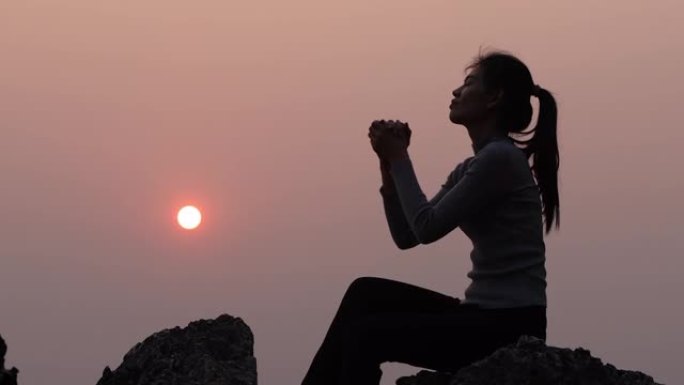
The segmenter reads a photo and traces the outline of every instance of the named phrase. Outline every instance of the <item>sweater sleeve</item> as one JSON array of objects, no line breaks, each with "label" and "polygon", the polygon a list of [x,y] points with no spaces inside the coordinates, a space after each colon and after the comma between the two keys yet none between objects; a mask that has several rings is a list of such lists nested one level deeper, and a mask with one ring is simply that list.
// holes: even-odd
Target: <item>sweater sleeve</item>
[{"label": "sweater sleeve", "polygon": [[511,185],[511,177],[510,162],[506,151],[492,145],[484,148],[471,160],[462,176],[448,191],[440,190],[440,200],[428,202],[419,185],[410,158],[397,160],[392,163],[390,171],[393,178],[399,201],[406,220],[417,242],[427,244],[438,240],[457,227],[464,221],[475,215],[499,196],[509,190]]},{"label": "sweater sleeve", "polygon": [[[380,193],[383,199],[384,210],[390,232],[394,242],[401,249],[407,249],[415,246],[420,243],[414,234],[411,226],[407,220],[402,206],[399,197],[396,192],[389,192],[384,186],[380,188]],[[457,182],[460,177],[464,173],[462,172],[470,158],[457,166],[448,176],[446,180],[436,194],[428,203],[431,205],[437,204]]]}]

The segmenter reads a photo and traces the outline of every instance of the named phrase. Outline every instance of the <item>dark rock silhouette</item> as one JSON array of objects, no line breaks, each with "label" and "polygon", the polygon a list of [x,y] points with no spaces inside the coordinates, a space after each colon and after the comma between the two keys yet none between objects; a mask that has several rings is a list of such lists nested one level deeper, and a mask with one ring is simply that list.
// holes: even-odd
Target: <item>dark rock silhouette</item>
[{"label": "dark rock silhouette", "polygon": [[574,350],[547,346],[543,340],[528,336],[522,336],[517,343],[499,349],[488,357],[461,369],[455,373],[443,373],[424,370],[413,376],[401,377],[396,381],[396,385],[518,385],[523,384],[540,385],[657,385],[651,377],[641,372],[616,369],[613,365],[603,364],[599,358],[592,357],[588,350],[580,348]]},{"label": "dark rock silhouette", "polygon": [[[224,314],[213,320],[201,320],[192,322],[185,328],[176,327],[155,333],[133,347],[124,357],[122,364],[114,372],[107,366],[97,385],[257,385],[256,360],[253,354],[254,338],[250,328],[239,318]],[[397,379],[396,385],[645,385],[663,385],[654,382],[653,378],[641,372],[617,369],[612,364],[603,364],[599,358],[592,357],[589,351],[582,348],[572,349],[547,346],[541,339],[523,335],[516,343],[499,349],[488,357],[452,373],[423,370],[415,375]],[[17,385],[17,368],[6,370],[3,365],[7,347],[0,335],[0,385]]]},{"label": "dark rock silhouette", "polygon": [[152,335],[136,345],[124,356],[122,364],[114,371],[106,367],[97,385],[252,385],[257,384],[256,360],[253,354],[253,335],[250,329],[241,319],[224,314],[213,320],[201,320],[192,322],[185,328],[178,327],[163,330]]},{"label": "dark rock silhouette", "polygon": [[7,346],[4,340],[0,334],[0,385],[17,385],[17,381],[18,369],[14,367],[8,370],[4,368],[5,360],[5,355],[7,352]]}]

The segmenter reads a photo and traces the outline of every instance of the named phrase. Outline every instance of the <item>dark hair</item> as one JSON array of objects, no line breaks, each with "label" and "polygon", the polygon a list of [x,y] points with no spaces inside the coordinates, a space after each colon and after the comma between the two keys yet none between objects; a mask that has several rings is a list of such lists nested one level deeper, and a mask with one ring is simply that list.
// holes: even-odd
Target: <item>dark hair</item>
[{"label": "dark hair", "polygon": [[[551,93],[535,84],[528,68],[521,60],[506,52],[497,51],[484,54],[480,53],[466,69],[478,68],[486,90],[502,90],[502,97],[497,110],[497,120],[498,128],[506,132],[525,153],[531,162],[530,166],[540,190],[546,233],[550,233],[553,223],[559,228],[560,218],[558,183],[559,155],[557,139],[557,108],[555,100]],[[531,96],[537,96],[539,100],[539,111],[537,125],[533,128],[525,130],[530,123],[532,116]]]},{"label": "dark hair", "polygon": [[[0,363],[3,363],[4,365],[4,357],[7,351],[7,346],[4,340],[0,334]],[[3,369],[3,367],[4,366],[0,365],[0,369]]]}]

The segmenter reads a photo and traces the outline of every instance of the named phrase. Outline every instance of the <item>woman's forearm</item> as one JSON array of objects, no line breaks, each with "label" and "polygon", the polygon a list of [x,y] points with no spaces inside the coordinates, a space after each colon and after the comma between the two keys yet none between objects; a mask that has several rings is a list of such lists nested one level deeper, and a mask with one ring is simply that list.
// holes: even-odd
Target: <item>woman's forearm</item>
[{"label": "woman's forearm", "polygon": [[382,179],[382,187],[385,193],[394,193],[396,192],[394,184],[393,179],[390,172],[390,163],[384,160],[380,160],[380,167]]},{"label": "woman's forearm", "polygon": [[392,177],[390,173],[388,162],[381,161],[381,166],[382,180],[383,184],[380,191],[383,198],[383,205],[389,229],[394,243],[401,249],[407,249],[415,246],[419,243],[413,233],[405,216],[397,195]]}]

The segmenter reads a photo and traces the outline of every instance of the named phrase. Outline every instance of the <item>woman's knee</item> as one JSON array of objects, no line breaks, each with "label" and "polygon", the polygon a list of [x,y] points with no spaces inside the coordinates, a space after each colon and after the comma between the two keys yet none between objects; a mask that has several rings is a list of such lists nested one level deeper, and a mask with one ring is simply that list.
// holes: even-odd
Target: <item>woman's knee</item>
[{"label": "woman's knee", "polygon": [[350,284],[346,292],[345,296],[354,297],[367,297],[371,293],[377,292],[380,287],[387,285],[387,279],[376,277],[370,277],[366,276],[357,278]]},{"label": "woman's knee", "polygon": [[372,298],[376,297],[378,289],[382,284],[383,279],[376,277],[359,277],[352,282],[347,289],[344,295],[342,302],[342,307],[353,307],[355,308],[362,304],[366,304],[368,301],[372,301]]}]

